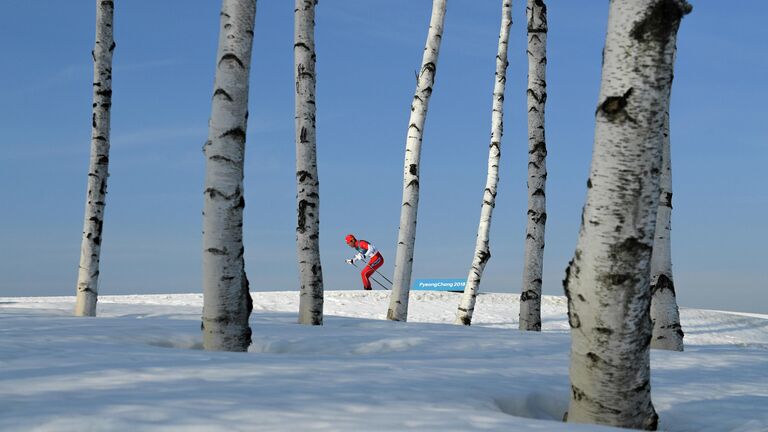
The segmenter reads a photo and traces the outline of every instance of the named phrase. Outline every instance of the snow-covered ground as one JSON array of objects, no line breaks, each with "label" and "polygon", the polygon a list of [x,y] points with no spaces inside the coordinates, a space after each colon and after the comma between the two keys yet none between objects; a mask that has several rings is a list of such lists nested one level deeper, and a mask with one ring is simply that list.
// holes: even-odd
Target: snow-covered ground
[{"label": "snow-covered ground", "polygon": [[[73,318],[74,297],[0,298],[0,431],[168,431],[390,431],[413,430],[440,431],[593,431],[621,429],[560,423],[567,406],[569,337],[564,297],[544,297],[542,309],[544,331],[540,334],[517,331],[518,301],[514,294],[480,294],[472,327],[452,325],[460,294],[435,292],[411,292],[409,323],[385,321],[388,292],[326,291],[324,327],[297,325],[298,294],[294,292],[254,292],[253,343],[248,353],[208,352],[201,350],[200,318],[202,295],[100,296],[97,318]],[[768,316],[681,309],[686,352],[652,351],[652,397],[664,431],[768,431]]]}]

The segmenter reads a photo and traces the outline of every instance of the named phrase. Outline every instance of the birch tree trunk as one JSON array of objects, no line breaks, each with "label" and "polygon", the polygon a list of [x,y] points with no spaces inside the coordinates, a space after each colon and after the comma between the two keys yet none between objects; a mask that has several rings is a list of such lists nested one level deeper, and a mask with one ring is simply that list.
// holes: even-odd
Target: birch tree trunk
[{"label": "birch tree trunk", "polygon": [[110,140],[110,113],[112,93],[112,60],[114,48],[113,29],[114,1],[108,0],[96,0],[96,38],[93,52],[94,70],[92,122],[92,131],[87,193],[76,295],[75,316],[95,316],[98,293],[98,284],[101,242],[107,186]]},{"label": "birch tree trunk", "polygon": [[387,319],[397,321],[406,321],[408,305],[416,231],[417,212],[419,196],[419,166],[421,146],[428,105],[434,82],[440,45],[442,37],[446,5],[446,0],[433,0],[431,19],[420,71],[417,78],[417,85],[411,108],[406,144],[404,166],[403,195],[394,270],[393,284]]},{"label": "birch tree trunk", "polygon": [[294,54],[296,89],[295,101],[297,201],[297,250],[300,281],[300,297],[299,324],[323,325],[323,284],[319,245],[319,183],[316,158],[316,135],[315,64],[314,23],[316,0],[295,0],[295,37]]},{"label": "birch tree trunk", "polygon": [[203,222],[203,282],[204,296],[202,322],[203,342],[205,350],[245,351],[251,342],[251,331],[248,320],[253,306],[244,267],[242,233],[244,200],[243,195],[243,165],[246,136],[250,62],[256,6],[256,0],[222,0],[216,71],[208,140],[204,147],[206,163]]},{"label": "birch tree trunk", "polygon": [[660,196],[656,223],[654,245],[651,257],[651,309],[652,331],[651,348],[680,351],[684,349],[683,340],[684,334],[681,327],[672,273],[671,250],[671,223],[672,201],[671,160],[669,129],[669,113],[667,108],[664,114],[664,129],[661,172],[660,181]]},{"label": "birch tree trunk", "polygon": [[509,33],[512,22],[511,14],[512,0],[502,0],[501,24],[496,61],[495,81],[493,90],[491,140],[489,148],[488,163],[486,184],[484,190],[474,256],[460,305],[457,313],[456,324],[471,325],[471,322],[482,275],[484,268],[491,256],[489,244],[489,236],[499,177],[499,168],[500,154],[503,132],[503,107],[505,90]]},{"label": "birch tree trunk", "polygon": [[520,301],[519,328],[522,330],[541,331],[541,306],[543,257],[545,241],[545,226],[547,217],[545,187],[547,174],[546,167],[545,119],[546,87],[546,73],[547,11],[544,0],[528,0],[526,11],[528,26],[528,85],[527,94],[528,116],[528,151],[529,155],[528,170],[528,217],[525,242],[523,277]]},{"label": "birch tree trunk", "polygon": [[610,4],[599,103],[596,115],[595,140],[587,194],[576,252],[566,272],[564,285],[569,307],[569,321],[572,331],[570,375],[571,391],[567,421],[585,423],[596,423],[628,428],[656,430],[658,419],[651,400],[650,385],[650,261],[659,195],[659,173],[661,166],[664,114],[672,78],[674,39],[682,16],[691,9],[685,0],[612,0]]}]

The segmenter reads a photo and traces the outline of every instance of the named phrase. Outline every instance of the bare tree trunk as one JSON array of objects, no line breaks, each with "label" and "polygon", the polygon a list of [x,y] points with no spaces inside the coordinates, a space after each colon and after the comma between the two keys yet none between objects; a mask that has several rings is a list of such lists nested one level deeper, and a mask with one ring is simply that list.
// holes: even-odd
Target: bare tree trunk
[{"label": "bare tree trunk", "polygon": [[107,186],[110,140],[110,113],[112,93],[112,60],[114,47],[113,29],[114,2],[109,0],[96,0],[96,40],[92,55],[94,62],[92,132],[88,181],[80,261],[78,274],[75,316],[95,316],[98,296],[98,285],[100,253]]},{"label": "bare tree trunk", "polygon": [[244,265],[242,233],[244,201],[243,194],[243,163],[245,151],[250,63],[256,5],[256,0],[222,0],[216,72],[208,139],[204,147],[206,163],[203,222],[203,282],[204,296],[202,322],[203,342],[205,350],[245,351],[251,342],[251,330],[248,322],[252,306]]},{"label": "bare tree trunk", "polygon": [[316,156],[316,135],[315,64],[314,23],[316,0],[295,0],[295,34],[294,55],[296,88],[295,105],[297,184],[297,250],[300,281],[300,297],[299,324],[323,325],[323,284],[319,245],[319,183]]},{"label": "bare tree trunk", "polygon": [[664,114],[664,135],[660,184],[660,197],[656,223],[654,245],[651,257],[651,307],[652,333],[651,348],[679,351],[683,351],[684,347],[683,342],[684,333],[681,327],[672,273],[671,250],[671,228],[672,194],[671,163],[669,128],[669,113],[668,108]]},{"label": "bare tree trunk", "polygon": [[527,91],[529,160],[528,165],[528,219],[526,232],[522,289],[520,300],[519,326],[520,330],[541,331],[541,308],[543,257],[545,241],[546,205],[545,185],[547,176],[545,132],[546,74],[547,9],[543,0],[528,0],[526,12],[528,23],[528,87]]},{"label": "bare tree trunk", "polygon": [[567,271],[564,285],[569,307],[569,322],[572,329],[570,376],[571,390],[568,421],[603,424],[627,428],[656,430],[658,419],[651,400],[650,383],[650,349],[651,331],[650,308],[650,261],[659,195],[659,171],[661,167],[664,116],[672,77],[674,38],[682,18],[691,8],[684,0],[613,0],[610,4],[599,104],[596,114],[595,140],[586,201],[576,251]]},{"label": "bare tree trunk", "polygon": [[415,244],[417,213],[419,194],[419,165],[422,139],[428,106],[434,82],[446,8],[446,0],[433,0],[430,25],[420,71],[417,78],[417,85],[411,108],[406,144],[404,168],[403,196],[396,254],[394,268],[393,286],[387,319],[397,321],[406,321],[412,269],[413,254]]},{"label": "bare tree trunk", "polygon": [[460,305],[457,312],[456,324],[470,325],[472,318],[481,279],[485,266],[491,256],[489,244],[489,236],[499,177],[498,173],[503,132],[503,107],[505,90],[509,33],[512,22],[511,14],[512,0],[502,0],[501,24],[496,61],[495,83],[493,93],[491,139],[489,150],[486,185],[484,190],[474,256]]}]

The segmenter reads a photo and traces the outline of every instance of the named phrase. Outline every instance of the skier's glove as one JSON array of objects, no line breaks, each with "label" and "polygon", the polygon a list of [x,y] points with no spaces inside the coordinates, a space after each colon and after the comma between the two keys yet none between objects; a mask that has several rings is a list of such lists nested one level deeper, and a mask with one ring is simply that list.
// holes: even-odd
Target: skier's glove
[{"label": "skier's glove", "polygon": [[346,263],[352,265],[350,264],[354,264],[353,263],[352,259],[346,259],[345,261]]},{"label": "skier's glove", "polygon": [[361,253],[357,253],[354,258],[356,260],[361,260],[362,262],[363,258],[363,255]]}]

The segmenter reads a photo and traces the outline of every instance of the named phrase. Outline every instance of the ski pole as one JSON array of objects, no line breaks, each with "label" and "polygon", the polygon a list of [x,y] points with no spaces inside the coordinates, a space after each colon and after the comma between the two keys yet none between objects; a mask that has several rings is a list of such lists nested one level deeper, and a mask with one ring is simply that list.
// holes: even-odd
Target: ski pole
[{"label": "ski pole", "polygon": [[[383,288],[386,290],[389,290],[389,288],[388,288],[372,276],[369,278],[378,284]],[[356,268],[358,268],[358,266],[353,262],[350,263]],[[368,266],[367,263],[366,266]]]},{"label": "ski pole", "polygon": [[[382,274],[376,269],[374,269],[374,273],[375,272],[378,274],[391,285],[392,285],[392,283],[387,277]],[[367,264],[366,264],[367,266],[369,265]]]},{"label": "ski pole", "polygon": [[375,272],[381,276],[383,278],[391,285],[393,285],[393,283],[385,276],[379,272],[377,271],[379,270],[375,270]]},{"label": "ski pole", "polygon": [[382,287],[386,290],[390,290],[391,289],[387,287],[380,282],[376,279],[371,276],[371,279]]}]

